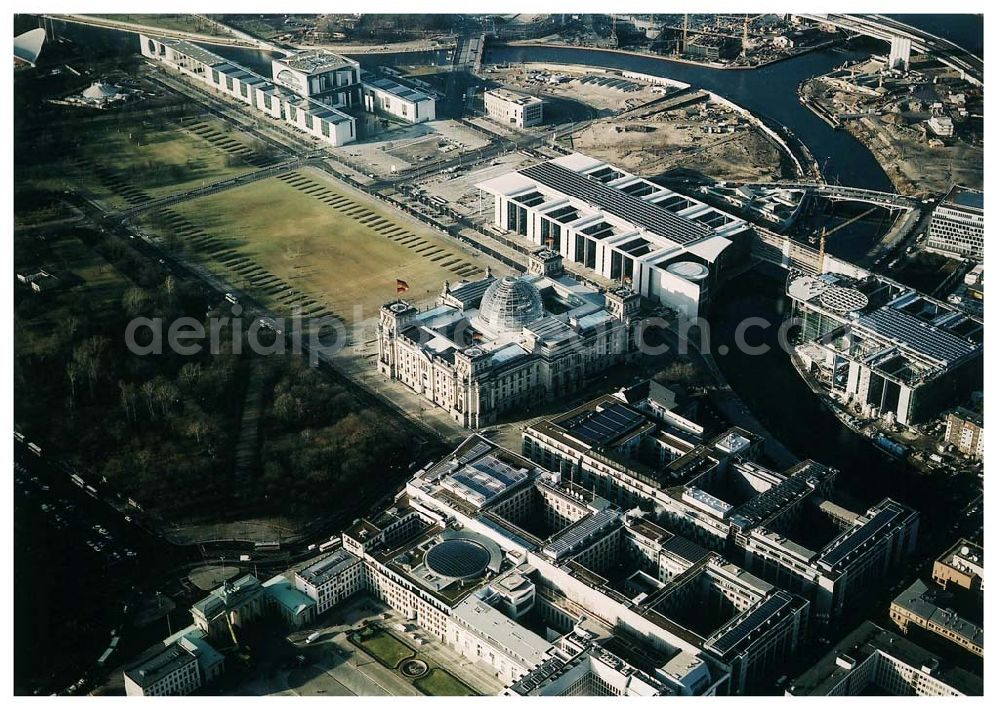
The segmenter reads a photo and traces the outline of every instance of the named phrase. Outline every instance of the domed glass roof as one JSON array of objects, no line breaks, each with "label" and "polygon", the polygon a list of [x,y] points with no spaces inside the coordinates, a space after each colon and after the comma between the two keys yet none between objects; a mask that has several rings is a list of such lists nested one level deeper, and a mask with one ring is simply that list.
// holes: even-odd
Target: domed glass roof
[{"label": "domed glass roof", "polygon": [[84,90],[83,96],[90,99],[108,98],[117,95],[118,91],[115,87],[101,82],[94,82],[91,86]]},{"label": "domed glass roof", "polygon": [[487,289],[479,306],[479,318],[485,327],[496,332],[515,331],[543,316],[544,312],[540,293],[536,287],[528,281],[511,276],[505,276],[493,282]]}]

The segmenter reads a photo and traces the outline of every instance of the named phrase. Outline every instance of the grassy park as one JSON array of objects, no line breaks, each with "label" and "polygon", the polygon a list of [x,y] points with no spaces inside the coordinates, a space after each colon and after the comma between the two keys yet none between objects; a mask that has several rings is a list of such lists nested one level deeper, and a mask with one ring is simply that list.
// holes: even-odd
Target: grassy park
[{"label": "grassy park", "polygon": [[[383,629],[367,628],[349,635],[350,641],[389,669],[399,670],[402,663],[411,658],[424,659],[411,647]],[[433,667],[424,676],[411,680],[414,686],[423,694],[434,696],[477,696],[476,692],[445,669]]]},{"label": "grassy park", "polygon": [[267,147],[215,118],[207,116],[146,119],[123,113],[96,115],[80,113],[69,124],[55,126],[41,135],[71,129],[72,140],[67,144],[63,138],[15,166],[17,194],[26,204],[38,194],[60,194],[67,190],[78,191],[110,208],[120,209],[245,174],[278,160]]},{"label": "grassy park", "polygon": [[288,312],[297,304],[306,315],[334,314],[350,323],[357,322],[355,307],[360,306],[362,319],[373,316],[379,307],[396,296],[396,278],[406,281],[411,289],[405,296],[416,303],[432,300],[440,291],[444,281],[481,276],[481,269],[470,261],[471,257],[429,228],[408,219],[371,198],[332,181],[318,171],[305,169],[186,202],[146,219],[148,228],[163,235],[178,234],[193,253],[215,272],[278,312]]},{"label": "grassy park", "polygon": [[414,681],[414,685],[424,694],[434,696],[476,696],[476,692],[445,670],[440,668],[434,668],[426,675]]},{"label": "grassy park", "polygon": [[367,630],[356,633],[351,636],[351,641],[388,668],[393,669],[397,668],[399,664],[405,660],[415,656],[414,650],[387,632],[380,630]]},{"label": "grassy park", "polygon": [[116,209],[196,188],[250,172],[256,167],[248,161],[254,156],[254,144],[245,137],[214,118],[201,118],[181,125],[153,126],[123,126],[102,124],[85,128],[88,134],[86,142],[82,143],[73,162],[73,167],[88,191],[101,201]]},{"label": "grassy park", "polygon": [[[231,345],[185,357],[166,348],[162,355],[139,355],[127,349],[124,334],[135,317],[156,318],[167,324],[182,316],[205,321],[215,304],[199,283],[173,276],[162,262],[133,250],[128,240],[107,233],[87,217],[86,203],[97,202],[105,209],[137,205],[272,164],[280,155],[186,102],[145,85],[151,97],[107,113],[50,104],[48,84],[19,85],[22,104],[15,127],[15,268],[28,274],[43,269],[58,278],[44,281],[45,292],[35,292],[29,284],[14,281],[16,422],[21,431],[47,449],[102,478],[163,521],[193,523],[269,518],[295,521],[367,504],[383,493],[387,479],[404,469],[408,427],[392,414],[352,394],[347,385],[323,376],[294,355],[262,357],[234,351]],[[300,203],[274,202],[255,205],[270,234],[302,228],[297,221],[312,209],[340,215],[335,209],[280,182],[276,183]],[[247,208],[237,189],[223,196],[236,195],[234,212]],[[163,232],[179,240],[181,229],[168,225]],[[231,344],[231,323],[218,339]]]}]

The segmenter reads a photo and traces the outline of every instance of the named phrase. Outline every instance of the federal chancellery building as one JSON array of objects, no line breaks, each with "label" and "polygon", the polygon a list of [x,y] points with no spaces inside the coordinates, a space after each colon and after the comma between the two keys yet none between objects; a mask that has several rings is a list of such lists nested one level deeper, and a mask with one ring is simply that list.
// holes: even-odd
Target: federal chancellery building
[{"label": "federal chancellery building", "polygon": [[356,119],[349,111],[388,114],[413,124],[435,119],[435,97],[430,93],[405,85],[394,79],[367,72],[363,74],[357,61],[323,49],[311,49],[292,53],[272,61],[272,78],[267,78],[189,41],[139,34],[142,56],[160,63],[273,119],[284,122],[330,145],[341,146],[358,139]]}]

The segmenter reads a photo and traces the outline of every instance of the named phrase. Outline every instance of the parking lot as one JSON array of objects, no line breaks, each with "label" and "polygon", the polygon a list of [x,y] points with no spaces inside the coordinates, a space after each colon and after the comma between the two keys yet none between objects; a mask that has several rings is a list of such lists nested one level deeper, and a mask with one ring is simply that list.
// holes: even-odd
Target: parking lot
[{"label": "parking lot", "polygon": [[443,120],[401,127],[394,125],[392,130],[346,146],[343,150],[353,161],[363,163],[370,173],[378,177],[389,177],[395,173],[443,158],[455,157],[461,154],[473,152],[489,145],[488,137],[453,120]]}]

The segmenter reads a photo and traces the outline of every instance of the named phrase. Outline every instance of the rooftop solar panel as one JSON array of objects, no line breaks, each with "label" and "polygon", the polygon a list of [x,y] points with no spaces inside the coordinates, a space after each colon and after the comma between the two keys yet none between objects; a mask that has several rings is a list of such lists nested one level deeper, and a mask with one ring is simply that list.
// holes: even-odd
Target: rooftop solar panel
[{"label": "rooftop solar panel", "polygon": [[599,209],[647,229],[652,232],[678,243],[685,244],[708,236],[712,232],[705,226],[680,217],[655,205],[550,162],[545,162],[520,170],[521,174],[560,192],[585,201]]},{"label": "rooftop solar panel", "polygon": [[484,441],[479,441],[466,452],[459,457],[458,461],[460,464],[464,464],[481,456],[491,450],[491,445]]},{"label": "rooftop solar panel", "polygon": [[444,540],[432,547],[426,552],[424,561],[427,566],[437,573],[450,578],[464,578],[481,574],[486,568],[490,561],[490,552],[478,542],[468,539],[457,538]]},{"label": "rooftop solar panel", "polygon": [[618,513],[610,509],[605,509],[591,515],[566,528],[558,537],[545,547],[546,554],[555,559],[559,559],[577,548],[618,520]]},{"label": "rooftop solar panel", "polygon": [[889,505],[860,527],[856,528],[846,536],[842,537],[820,557],[819,561],[832,567],[843,561],[846,557],[877,535],[894,520],[903,511],[898,507],[894,505]]},{"label": "rooftop solar panel", "polygon": [[456,482],[460,483],[467,488],[479,494],[487,501],[498,493],[498,489],[493,489],[487,485],[482,483],[472,476],[462,472],[453,475],[452,479]]},{"label": "rooftop solar panel", "polygon": [[518,470],[494,457],[490,456],[473,463],[472,467],[489,474],[490,476],[499,480],[507,486],[514,484],[524,478],[526,474],[524,470]]},{"label": "rooftop solar panel", "polygon": [[857,321],[859,325],[868,328],[877,334],[903,344],[914,351],[932,359],[942,361],[946,364],[964,357],[976,349],[976,345],[968,342],[945,330],[933,327],[909,314],[891,307],[886,307],[863,316]]},{"label": "rooftop solar panel", "polygon": [[790,598],[785,594],[779,592],[766,600],[753,610],[734,626],[718,635],[706,643],[706,647],[714,650],[719,654],[723,656],[747,638],[757,629],[765,625],[769,619],[783,610],[790,602]]},{"label": "rooftop solar panel", "polygon": [[809,488],[801,476],[793,476],[786,479],[750,500],[738,508],[739,514],[758,522],[765,519],[778,510],[784,507],[787,503],[806,492]]},{"label": "rooftop solar panel", "polygon": [[662,549],[677,555],[684,559],[693,563],[696,563],[707,556],[708,552],[698,544],[680,536],[674,536],[662,543]]},{"label": "rooftop solar panel", "polygon": [[599,411],[589,412],[568,422],[564,426],[570,434],[594,445],[604,445],[618,437],[635,429],[646,421],[643,416],[622,404],[615,403]]},{"label": "rooftop solar panel", "polygon": [[[507,464],[491,455],[486,455],[473,462],[464,464],[461,468],[446,478],[441,484],[478,506],[485,504],[506,490],[529,477],[527,469],[519,469]],[[473,460],[471,455],[465,460]]]}]

